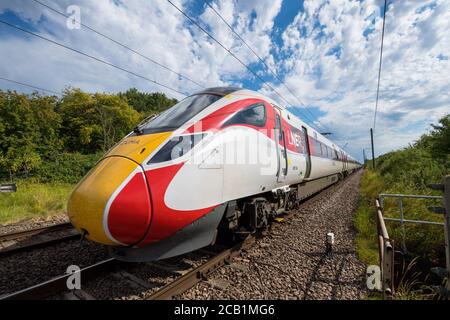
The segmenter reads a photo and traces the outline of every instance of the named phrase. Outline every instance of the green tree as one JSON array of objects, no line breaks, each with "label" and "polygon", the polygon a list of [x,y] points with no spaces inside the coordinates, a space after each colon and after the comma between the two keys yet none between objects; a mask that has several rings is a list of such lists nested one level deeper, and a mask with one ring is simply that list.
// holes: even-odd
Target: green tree
[{"label": "green tree", "polygon": [[124,136],[131,131],[131,130],[137,123],[140,117],[137,111],[130,107],[124,99],[118,96],[114,95],[100,94],[98,93],[93,96],[95,101],[93,107],[96,113],[97,122],[101,129],[102,144],[101,145],[102,150],[105,151],[110,148]]},{"label": "green tree", "polygon": [[167,109],[177,103],[177,100],[168,98],[164,93],[151,93],[139,92],[136,88],[132,88],[123,93],[119,93],[119,96],[125,98],[132,107],[136,110],[142,114],[142,118],[152,114],[159,113]]},{"label": "green tree", "polygon": [[415,144],[416,147],[421,148],[428,151],[433,157],[445,165],[447,171],[450,170],[450,114],[443,117],[439,120],[438,124],[431,124],[432,128],[432,132],[422,135],[421,137]]},{"label": "green tree", "polygon": [[34,119],[37,122],[39,134],[39,141],[36,142],[36,151],[45,159],[53,159],[56,154],[60,153],[63,147],[60,137],[60,132],[62,120],[60,115],[55,110],[58,99],[56,96],[42,96],[34,92],[29,99],[31,107],[33,111]]},{"label": "green tree", "polygon": [[64,94],[58,107],[58,111],[61,115],[63,120],[61,131],[65,146],[69,152],[94,153],[100,150],[105,151],[115,144],[118,140],[128,133],[139,120],[139,116],[138,112],[128,105],[124,99],[116,95],[111,95],[103,93],[91,94],[85,93],[78,89],[67,89]]},{"label": "green tree", "polygon": [[38,167],[41,162],[41,158],[38,152],[37,144],[40,139],[40,130],[39,123],[35,116],[33,108],[29,98],[25,94],[20,94],[14,91],[0,91],[0,171],[11,176],[17,172],[22,171],[28,174],[33,169]]}]

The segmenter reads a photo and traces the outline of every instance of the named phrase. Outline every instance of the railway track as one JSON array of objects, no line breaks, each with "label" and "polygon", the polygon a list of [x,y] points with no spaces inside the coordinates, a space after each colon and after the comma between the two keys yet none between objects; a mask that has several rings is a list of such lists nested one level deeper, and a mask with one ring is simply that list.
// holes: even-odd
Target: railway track
[{"label": "railway track", "polygon": [[[271,234],[271,228],[275,224],[271,224],[267,230],[254,235],[250,235],[243,241],[228,247],[208,247],[189,254],[188,260],[197,260],[195,264],[191,264],[186,267],[181,267],[185,262],[183,257],[172,258],[161,261],[137,264],[124,263],[114,259],[105,257],[92,261],[80,270],[82,287],[78,290],[67,290],[67,282],[71,274],[63,274],[64,270],[54,274],[52,279],[38,283],[17,291],[6,291],[0,296],[0,300],[47,299],[76,299],[80,300],[99,299],[135,299],[150,300],[182,298],[195,287],[212,286],[220,290],[221,283],[215,284],[221,280],[220,274],[225,270],[234,270],[239,271],[238,267],[246,264],[249,252],[260,245],[253,246],[258,238],[267,239],[266,234]],[[297,210],[292,210],[281,217],[288,222],[300,219],[296,215]],[[140,268],[152,268],[152,274],[144,274]],[[220,269],[224,264],[228,267]],[[72,263],[78,264],[78,261],[72,261]]]},{"label": "railway track", "polygon": [[[188,270],[177,270],[176,266],[172,266],[163,262],[155,262],[149,263],[152,267],[171,274],[181,274],[170,282],[155,289],[154,292],[145,298],[147,300],[164,300],[171,299],[183,293],[197,284],[202,281],[206,281],[209,275],[217,269],[228,263],[230,259],[240,254],[241,251],[249,248],[261,234],[250,235],[244,240],[228,248],[221,250],[217,253],[214,252],[214,248],[210,250],[206,249],[197,250],[204,256],[209,254],[207,261],[199,265]],[[91,300],[96,298],[82,289],[68,290],[67,286],[67,282],[73,274],[66,274],[10,294],[3,295],[0,300],[28,300],[45,299],[57,296],[64,299]],[[79,270],[80,276],[84,285],[96,279],[109,273],[116,276],[119,274],[129,283],[140,286],[143,289],[149,289],[154,288],[154,285],[132,274],[127,271],[127,264],[111,258],[96,263]]]},{"label": "railway track", "polygon": [[3,257],[25,251],[34,249],[41,248],[65,241],[81,238],[79,234],[70,223],[60,223],[58,224],[33,229],[1,234],[0,237],[0,258]]}]

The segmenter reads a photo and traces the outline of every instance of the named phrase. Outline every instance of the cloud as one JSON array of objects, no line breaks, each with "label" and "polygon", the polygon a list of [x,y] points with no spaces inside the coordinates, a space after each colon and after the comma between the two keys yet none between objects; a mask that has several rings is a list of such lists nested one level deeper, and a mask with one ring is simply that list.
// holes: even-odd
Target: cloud
[{"label": "cloud", "polygon": [[[237,56],[265,79],[307,118],[317,117],[334,134],[330,138],[342,145],[348,142],[346,149],[361,159],[362,149],[369,146],[369,129],[372,125],[374,112],[382,21],[381,9],[383,0],[352,1],[304,1],[303,9],[283,31],[275,23],[285,3],[281,0],[248,0],[244,1],[214,0],[210,3],[271,68],[276,70],[295,97],[267,71],[254,55],[205,4],[193,1],[179,0],[175,4],[190,13],[195,12],[194,18]],[[403,146],[416,139],[426,130],[427,126],[449,111],[450,37],[449,33],[450,5],[448,1],[415,1],[391,1],[386,16],[386,31],[377,125],[375,134],[377,154]],[[145,0],[113,1],[63,0],[59,1],[39,0],[64,12],[69,5],[79,5],[82,22],[208,87],[213,86],[243,84],[259,90],[282,103],[275,93],[265,87],[228,53],[189,22],[166,1],[150,2]],[[161,91],[178,98],[182,96],[168,90],[48,43],[0,25],[0,39],[2,43],[0,72],[2,76],[59,91],[69,84],[87,91],[118,92],[133,87],[146,91]],[[85,29],[69,30],[66,26],[66,19],[31,1],[21,0],[5,0],[0,3],[0,15],[5,21],[16,15],[28,26],[40,34],[185,92],[196,92],[199,87],[107,40]],[[313,108],[314,115],[302,110],[300,100]],[[2,88],[20,88],[1,82]]]},{"label": "cloud", "polygon": [[[319,108],[326,113],[318,119],[335,134],[331,137],[342,145],[349,141],[348,151],[361,158],[362,148],[370,146],[369,129],[373,123],[382,21],[380,9],[383,1],[367,1],[363,3],[347,1],[334,1],[330,2],[306,1],[304,12],[299,13],[283,34],[283,50],[289,58],[281,62],[286,72],[286,83],[296,91],[306,103]],[[450,110],[449,86],[450,62],[442,57],[450,50],[450,36],[448,32],[450,17],[450,3],[443,1],[395,1],[390,4],[386,16],[386,28],[375,141],[377,154],[404,146],[418,138],[430,124]],[[288,95],[280,85],[279,90]]]}]

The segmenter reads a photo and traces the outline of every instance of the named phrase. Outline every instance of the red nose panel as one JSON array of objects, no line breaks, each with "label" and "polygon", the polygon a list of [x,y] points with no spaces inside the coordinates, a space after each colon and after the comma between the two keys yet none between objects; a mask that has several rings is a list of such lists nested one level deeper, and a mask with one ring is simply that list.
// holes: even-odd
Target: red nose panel
[{"label": "red nose panel", "polygon": [[146,233],[150,223],[151,215],[151,210],[150,197],[146,181],[143,173],[136,173],[115,198],[110,206],[108,218],[108,225],[109,231],[113,238],[122,243],[130,245],[139,242]]}]

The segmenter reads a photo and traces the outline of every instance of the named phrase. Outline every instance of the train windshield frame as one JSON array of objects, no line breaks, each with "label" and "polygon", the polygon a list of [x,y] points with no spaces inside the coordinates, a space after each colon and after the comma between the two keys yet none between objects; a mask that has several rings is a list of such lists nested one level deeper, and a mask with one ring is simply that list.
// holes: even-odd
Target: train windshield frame
[{"label": "train windshield frame", "polygon": [[222,98],[222,95],[206,93],[201,93],[188,96],[170,108],[139,126],[139,130],[142,134],[157,133],[171,131],[177,129],[209,106]]}]

